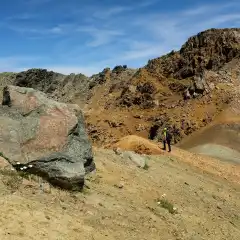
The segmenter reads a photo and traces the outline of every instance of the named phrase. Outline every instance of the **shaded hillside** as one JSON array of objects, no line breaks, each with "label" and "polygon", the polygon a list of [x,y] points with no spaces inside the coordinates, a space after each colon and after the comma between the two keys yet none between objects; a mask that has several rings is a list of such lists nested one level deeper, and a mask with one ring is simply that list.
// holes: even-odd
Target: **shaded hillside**
[{"label": "shaded hillside", "polygon": [[18,73],[10,74],[12,73],[7,73],[0,75],[0,82],[1,88],[8,84],[11,84],[22,87],[28,87],[33,88],[37,90],[45,92],[49,97],[62,101],[70,103],[74,100],[81,106],[84,106],[88,95],[90,82],[88,77],[87,77],[82,74],[75,74],[65,75],[51,71],[47,71],[46,69],[31,69]]},{"label": "shaded hillside", "polygon": [[102,87],[106,82],[110,81],[112,85],[112,91],[115,89],[120,87],[123,80],[131,78],[136,71],[132,69],[128,69],[127,66],[116,66],[113,70],[106,68],[101,72],[88,77],[82,74],[74,74],[66,75],[58,73],[44,69],[31,69],[18,73],[0,73],[0,87],[2,88],[9,84],[18,86],[23,87],[33,88],[37,90],[41,91],[45,93],[50,97],[55,99],[69,103],[77,103],[83,107],[90,98],[94,95],[96,91],[94,88],[98,87]]}]

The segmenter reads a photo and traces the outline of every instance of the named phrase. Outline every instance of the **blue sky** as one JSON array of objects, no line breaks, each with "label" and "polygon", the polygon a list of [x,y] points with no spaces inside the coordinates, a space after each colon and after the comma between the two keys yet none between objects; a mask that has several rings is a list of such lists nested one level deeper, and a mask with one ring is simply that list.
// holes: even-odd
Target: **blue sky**
[{"label": "blue sky", "polygon": [[204,0],[200,1],[188,0],[123,0],[119,1],[111,0],[1,0],[0,7],[0,26],[1,30],[0,41],[0,71],[19,71],[31,68],[45,68],[64,73],[82,73],[89,75],[100,71],[105,67],[111,67],[126,64],[130,67],[140,67],[146,64],[148,60],[166,53],[173,49],[178,50],[185,41],[192,35],[209,28],[240,27],[240,0]]}]

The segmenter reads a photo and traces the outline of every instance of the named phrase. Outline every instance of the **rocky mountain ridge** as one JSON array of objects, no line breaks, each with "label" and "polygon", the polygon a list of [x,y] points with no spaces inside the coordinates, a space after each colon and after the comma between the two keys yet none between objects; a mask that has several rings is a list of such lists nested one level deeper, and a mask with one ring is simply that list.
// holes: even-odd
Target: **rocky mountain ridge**
[{"label": "rocky mountain ridge", "polygon": [[100,145],[107,144],[129,134],[136,134],[146,137],[154,138],[157,134],[154,129],[158,129],[166,126],[176,130],[176,142],[200,128],[208,124],[233,100],[235,87],[239,85],[240,72],[239,68],[240,56],[240,28],[232,29],[210,29],[189,38],[179,51],[173,51],[161,57],[149,61],[145,67],[136,70],[127,68],[127,66],[117,66],[112,70],[108,67],[98,74],[88,77],[81,74],[72,74],[67,76],[42,69],[33,69],[13,75],[9,79],[15,85],[35,88],[46,93],[56,100],[77,104],[84,108],[87,120],[88,132],[95,144]]}]

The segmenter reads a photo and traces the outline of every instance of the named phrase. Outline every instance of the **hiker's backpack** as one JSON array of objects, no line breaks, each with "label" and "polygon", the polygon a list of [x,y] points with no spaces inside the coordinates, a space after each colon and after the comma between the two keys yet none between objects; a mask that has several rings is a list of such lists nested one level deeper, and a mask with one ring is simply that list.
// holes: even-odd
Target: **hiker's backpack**
[{"label": "hiker's backpack", "polygon": [[166,135],[167,140],[171,141],[172,139],[172,134],[169,132],[167,132],[167,137]]}]

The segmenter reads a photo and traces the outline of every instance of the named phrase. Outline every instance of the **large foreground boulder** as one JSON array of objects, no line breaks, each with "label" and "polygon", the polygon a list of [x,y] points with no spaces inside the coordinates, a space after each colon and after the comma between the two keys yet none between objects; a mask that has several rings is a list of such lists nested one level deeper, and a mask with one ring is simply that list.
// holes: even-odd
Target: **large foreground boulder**
[{"label": "large foreground boulder", "polygon": [[95,165],[93,159],[92,148],[85,131],[84,117],[78,105],[60,103],[47,98],[45,94],[30,88],[24,88],[13,86],[8,86],[8,91],[11,103],[0,107],[0,151],[11,164],[16,167],[21,163],[21,166],[27,166],[32,165],[32,167],[25,169],[33,174],[39,175],[47,180],[51,183],[66,189],[76,190],[80,190],[84,183],[84,178],[85,174],[95,169]]}]

